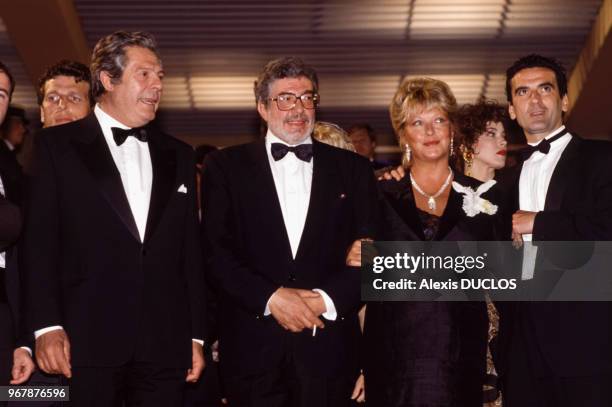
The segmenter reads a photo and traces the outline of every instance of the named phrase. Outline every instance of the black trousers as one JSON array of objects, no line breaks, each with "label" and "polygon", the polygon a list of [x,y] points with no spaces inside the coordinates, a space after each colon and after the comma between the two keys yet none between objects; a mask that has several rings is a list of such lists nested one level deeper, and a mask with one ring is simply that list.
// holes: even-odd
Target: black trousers
[{"label": "black trousers", "polygon": [[10,379],[12,366],[12,360],[15,343],[12,315],[8,304],[6,303],[0,302],[0,386],[7,386]]},{"label": "black trousers", "polygon": [[350,396],[359,373],[357,371],[343,376],[327,377],[316,377],[302,369],[299,363],[289,356],[282,363],[261,373],[244,375],[236,374],[225,374],[223,378],[229,405],[233,407],[346,407],[351,405]]},{"label": "black trousers", "polygon": [[73,367],[71,379],[64,379],[62,384],[70,386],[70,401],[66,406],[77,407],[134,407],[138,406],[147,407],[164,407],[183,406],[183,395],[187,370],[180,368],[160,368],[147,363],[139,362],[131,362],[126,365],[118,367]]},{"label": "black trousers", "polygon": [[187,383],[186,387],[184,407],[219,407],[221,404],[221,398],[224,397],[219,376],[218,362],[213,361],[211,353],[207,348],[205,355],[206,367],[197,383]]},{"label": "black trousers", "polygon": [[[12,361],[14,345],[13,322],[9,306],[0,297],[0,386],[8,386],[11,377]],[[8,403],[0,401],[0,407],[5,405]],[[0,278],[3,278],[3,274],[0,272]],[[5,288],[0,286],[0,289]]]},{"label": "black trousers", "polygon": [[534,340],[527,339],[517,332],[510,347],[507,370],[502,379],[502,394],[504,407],[591,407],[612,406],[612,392],[610,388],[612,381],[612,375],[608,374],[574,377],[559,377],[546,364],[540,353]]}]

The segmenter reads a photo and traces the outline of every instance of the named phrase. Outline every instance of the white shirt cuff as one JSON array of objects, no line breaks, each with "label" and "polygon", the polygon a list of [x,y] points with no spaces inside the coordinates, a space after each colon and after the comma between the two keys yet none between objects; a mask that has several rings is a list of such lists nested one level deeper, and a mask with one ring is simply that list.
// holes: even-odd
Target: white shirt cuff
[{"label": "white shirt cuff", "polygon": [[52,326],[40,329],[35,331],[34,333],[35,339],[37,339],[42,335],[49,332],[63,329],[63,327],[58,325],[59,326]]},{"label": "white shirt cuff", "polygon": [[202,346],[204,346],[204,341],[200,339],[198,339],[192,338],[192,341],[197,343],[201,345]]},{"label": "white shirt cuff", "polygon": [[270,315],[271,313],[270,309],[269,308],[269,304],[271,299],[274,294],[275,293],[273,293],[268,300],[266,304],[265,309],[263,315],[266,316]]},{"label": "white shirt cuff", "polygon": [[332,300],[326,292],[320,289],[313,289],[312,291],[319,293],[323,298],[326,307],[326,311],[322,315],[326,320],[335,321],[337,318],[337,311],[334,304]]},{"label": "white shirt cuff", "polygon": [[31,358],[33,354],[33,353],[31,349],[29,347],[25,346],[21,346],[20,348],[19,346],[19,349],[23,349],[27,351],[29,354]]}]

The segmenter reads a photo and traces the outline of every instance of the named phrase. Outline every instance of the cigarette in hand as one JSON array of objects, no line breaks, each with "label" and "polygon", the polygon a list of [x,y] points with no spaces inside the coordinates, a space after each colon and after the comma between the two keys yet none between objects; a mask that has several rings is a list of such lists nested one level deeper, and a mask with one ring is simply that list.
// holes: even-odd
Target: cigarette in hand
[{"label": "cigarette in hand", "polygon": [[317,329],[317,326],[315,325],[313,326],[312,337],[315,337]]}]

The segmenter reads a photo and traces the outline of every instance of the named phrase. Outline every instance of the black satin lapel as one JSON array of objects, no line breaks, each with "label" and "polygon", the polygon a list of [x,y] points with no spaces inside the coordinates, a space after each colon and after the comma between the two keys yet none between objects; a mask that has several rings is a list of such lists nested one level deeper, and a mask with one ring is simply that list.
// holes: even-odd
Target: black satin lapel
[{"label": "black satin lapel", "polygon": [[519,186],[521,171],[522,173],[523,162],[521,161],[516,166],[502,170],[496,178],[500,184],[500,188],[504,189],[504,201],[505,211],[512,214],[520,208]]},{"label": "black satin lapel", "polygon": [[415,199],[409,179],[408,175],[398,182],[396,194],[385,194],[389,204],[405,223],[412,233],[419,240],[425,240],[423,229],[423,225],[418,215]]},{"label": "black satin lapel", "polygon": [[175,186],[177,166],[176,157],[176,151],[163,144],[160,134],[155,133],[153,129],[153,133],[149,138],[149,150],[151,158],[153,176],[150,203],[145,234],[145,242],[149,240],[154,233],[156,228],[160,221],[171,195],[181,186]]},{"label": "black satin lapel", "polygon": [[547,190],[544,210],[559,210],[562,202],[567,185],[572,184],[569,180],[573,176],[572,165],[579,149],[580,140],[578,137],[574,136],[563,152],[554,170]]},{"label": "black satin lapel", "polygon": [[123,222],[134,238],[140,241],[138,230],[122,184],[121,178],[105,139],[100,128],[95,120],[95,126],[91,125],[87,130],[93,133],[85,135],[83,138],[75,139],[72,142],[76,152],[79,156],[97,184],[103,195]]},{"label": "black satin lapel", "polygon": [[441,217],[438,230],[434,240],[443,240],[446,235],[457,225],[457,223],[465,214],[462,207],[463,195],[451,188],[448,201],[445,209]]},{"label": "black satin lapel", "polygon": [[266,230],[277,232],[279,233],[267,233],[267,239],[271,252],[279,253],[284,253],[287,259],[293,259],[291,248],[282,213],[275,184],[266,149],[265,138],[249,145],[248,153],[249,157],[247,164],[250,170],[249,173],[251,177],[245,185],[249,192],[247,195],[253,197],[253,208],[254,212],[253,216],[258,216],[265,220]]},{"label": "black satin lapel", "polygon": [[339,195],[335,195],[333,191],[338,191],[342,187],[334,188],[334,186],[338,181],[338,176],[333,159],[327,155],[325,150],[320,147],[319,142],[313,139],[313,170],[311,191],[307,215],[304,227],[296,255],[296,259],[308,251],[309,246],[318,240],[317,237],[324,233],[322,222],[325,218],[321,214],[329,210],[330,205],[337,199],[342,199]]}]

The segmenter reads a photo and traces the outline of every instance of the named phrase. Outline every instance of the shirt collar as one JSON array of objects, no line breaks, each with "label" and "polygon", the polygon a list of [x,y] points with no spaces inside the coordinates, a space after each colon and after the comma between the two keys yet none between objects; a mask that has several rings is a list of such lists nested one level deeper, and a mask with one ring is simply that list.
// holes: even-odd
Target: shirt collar
[{"label": "shirt collar", "polygon": [[[566,126],[562,125],[547,136],[544,138],[547,139],[547,140],[553,137],[559,133],[563,131],[564,131],[565,127]],[[528,143],[529,145],[534,146],[538,145],[542,140],[539,141],[534,143]]]},{"label": "shirt collar", "polygon": [[[273,143],[281,143],[286,145],[290,145],[273,134],[270,129],[267,130],[266,139],[266,145],[269,146]],[[312,144],[312,139],[311,135],[309,135],[304,139],[296,144],[291,145]]]},{"label": "shirt collar", "polygon": [[102,109],[99,104],[95,104],[94,113],[104,133],[110,132],[112,127],[117,127],[123,129],[129,129],[132,128],[120,122],[111,116]]}]

